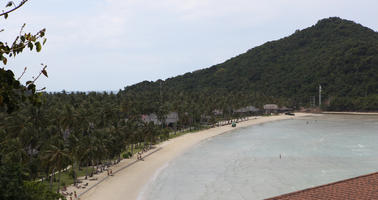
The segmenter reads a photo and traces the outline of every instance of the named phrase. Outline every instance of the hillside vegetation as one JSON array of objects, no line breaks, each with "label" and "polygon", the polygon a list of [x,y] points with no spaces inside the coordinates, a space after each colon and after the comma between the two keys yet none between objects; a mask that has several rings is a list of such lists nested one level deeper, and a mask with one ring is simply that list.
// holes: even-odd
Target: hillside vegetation
[{"label": "hillside vegetation", "polygon": [[150,100],[150,110],[156,110],[156,102],[159,98],[161,87],[165,96],[165,102],[174,107],[174,102],[181,101],[177,96],[186,96],[190,101],[207,102],[215,102],[209,107],[220,108],[224,107],[221,102],[226,102],[233,107],[248,105],[252,104],[259,107],[265,103],[277,103],[281,105],[298,108],[300,106],[308,107],[312,96],[318,96],[318,84],[323,87],[323,109],[329,110],[360,111],[378,110],[378,33],[354,22],[334,17],[321,20],[315,25],[301,31],[297,30],[294,34],[279,40],[265,43],[227,61],[209,68],[189,73],[162,81],[150,82],[146,81],[126,88],[123,93],[143,102]]}]

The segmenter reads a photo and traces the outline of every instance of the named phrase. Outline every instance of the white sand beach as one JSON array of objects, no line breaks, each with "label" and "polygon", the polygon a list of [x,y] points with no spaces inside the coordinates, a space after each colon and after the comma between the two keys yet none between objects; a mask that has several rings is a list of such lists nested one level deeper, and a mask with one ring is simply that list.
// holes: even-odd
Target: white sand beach
[{"label": "white sand beach", "polygon": [[323,114],[334,114],[349,115],[378,115],[378,112],[337,112],[334,111],[330,112],[320,112]]},{"label": "white sand beach", "polygon": [[[138,199],[138,197],[143,190],[146,184],[158,174],[159,169],[163,168],[167,163],[187,150],[194,145],[208,138],[222,134],[235,129],[230,126],[232,125],[226,125],[228,126],[217,127],[197,132],[184,135],[170,140],[157,145],[155,149],[160,149],[143,160],[145,161],[139,161],[111,176],[84,194],[80,196],[80,200],[102,200],[106,199],[117,200],[122,200],[126,199],[129,200]],[[253,116],[247,121],[238,123],[236,128],[239,128],[264,123],[274,121],[295,118],[310,115],[305,113],[296,113],[295,116],[282,115],[266,117],[257,117],[256,120]],[[133,161],[129,159],[126,162],[125,160],[113,168],[113,172],[131,163]],[[83,193],[85,190],[81,189],[76,192],[79,194]],[[104,177],[99,177],[99,180]]]}]

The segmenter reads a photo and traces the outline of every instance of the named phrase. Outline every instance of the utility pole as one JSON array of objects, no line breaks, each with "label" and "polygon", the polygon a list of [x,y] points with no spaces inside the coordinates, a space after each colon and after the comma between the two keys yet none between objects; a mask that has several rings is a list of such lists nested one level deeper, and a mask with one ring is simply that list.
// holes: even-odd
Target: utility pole
[{"label": "utility pole", "polygon": [[320,84],[319,86],[319,107],[320,109],[322,100],[320,99],[322,99],[321,96],[322,88]]}]

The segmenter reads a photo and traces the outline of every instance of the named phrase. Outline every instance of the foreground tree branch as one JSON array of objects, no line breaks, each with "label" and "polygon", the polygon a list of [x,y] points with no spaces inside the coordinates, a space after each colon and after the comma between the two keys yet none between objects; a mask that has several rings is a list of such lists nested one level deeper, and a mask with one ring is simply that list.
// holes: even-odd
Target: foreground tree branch
[{"label": "foreground tree branch", "polygon": [[[8,14],[15,11],[16,10],[24,5],[28,0],[23,0],[19,3],[20,4],[16,6],[12,9],[4,12],[0,14],[0,16],[5,16],[3,17],[7,18]],[[9,2],[8,3],[6,7],[9,7],[15,4],[11,1]]]}]

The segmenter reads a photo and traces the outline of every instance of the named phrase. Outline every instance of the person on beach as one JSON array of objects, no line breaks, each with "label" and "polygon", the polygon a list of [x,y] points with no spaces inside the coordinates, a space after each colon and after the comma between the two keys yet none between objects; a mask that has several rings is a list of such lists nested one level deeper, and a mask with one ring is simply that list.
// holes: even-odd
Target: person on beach
[{"label": "person on beach", "polygon": [[142,152],[138,152],[138,160],[139,160],[143,161],[142,154]]},{"label": "person on beach", "polygon": [[138,152],[138,160],[143,160],[142,157],[142,152]]},{"label": "person on beach", "polygon": [[75,200],[77,198],[77,194],[75,190],[74,192],[74,194]]}]

